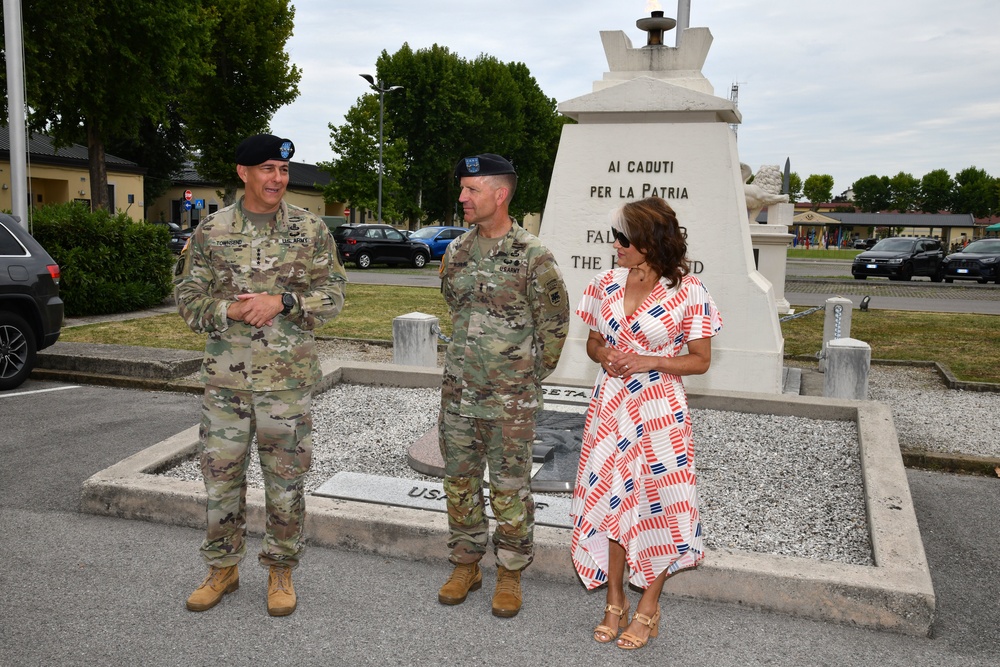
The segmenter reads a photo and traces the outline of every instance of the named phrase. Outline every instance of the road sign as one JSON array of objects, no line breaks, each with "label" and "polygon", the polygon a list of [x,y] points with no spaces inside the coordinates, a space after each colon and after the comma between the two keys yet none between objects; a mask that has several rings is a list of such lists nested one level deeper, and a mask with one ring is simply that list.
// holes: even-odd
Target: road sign
[{"label": "road sign", "polygon": [[198,199],[194,200],[194,208],[198,210],[201,210],[205,208],[205,200],[203,199]]},{"label": "road sign", "polygon": [[185,190],[184,195],[185,200],[189,202],[192,200],[193,194],[191,190]]},{"label": "road sign", "polygon": [[192,208],[192,202],[190,201],[185,201],[183,205],[185,211],[190,211]]}]

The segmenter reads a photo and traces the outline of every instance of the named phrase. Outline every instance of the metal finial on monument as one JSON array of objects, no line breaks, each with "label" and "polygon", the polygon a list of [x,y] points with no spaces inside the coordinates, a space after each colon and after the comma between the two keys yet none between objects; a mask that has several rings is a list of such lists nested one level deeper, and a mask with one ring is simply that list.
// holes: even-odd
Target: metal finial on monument
[{"label": "metal finial on monument", "polygon": [[636,26],[640,29],[648,33],[646,46],[663,46],[663,33],[675,27],[676,23],[675,19],[664,16],[664,12],[660,10],[650,12],[652,16],[639,19],[636,22]]},{"label": "metal finial on monument", "polygon": [[781,194],[790,194],[790,158],[786,158],[786,162],[784,168],[782,183],[782,187]]},{"label": "metal finial on monument", "polygon": [[690,26],[690,0],[678,0],[675,46],[680,47],[683,31]]}]

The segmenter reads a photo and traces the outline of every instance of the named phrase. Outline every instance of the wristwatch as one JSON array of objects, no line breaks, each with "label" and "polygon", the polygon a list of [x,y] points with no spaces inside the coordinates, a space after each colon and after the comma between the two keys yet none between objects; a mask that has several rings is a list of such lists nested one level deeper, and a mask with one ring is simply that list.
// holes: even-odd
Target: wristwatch
[{"label": "wristwatch", "polygon": [[289,292],[283,293],[281,298],[283,306],[282,315],[288,315],[295,306],[297,302],[295,296]]}]

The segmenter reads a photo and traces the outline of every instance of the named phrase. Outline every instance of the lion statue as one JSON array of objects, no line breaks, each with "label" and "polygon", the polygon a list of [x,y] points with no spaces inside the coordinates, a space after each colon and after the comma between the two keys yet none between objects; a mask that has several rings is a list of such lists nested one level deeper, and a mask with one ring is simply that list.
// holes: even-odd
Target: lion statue
[{"label": "lion statue", "polygon": [[748,165],[741,163],[741,174],[745,183],[744,190],[749,223],[754,224],[757,217],[765,207],[779,203],[787,203],[789,199],[787,194],[780,194],[782,183],[782,173],[777,165],[763,165],[753,177],[752,183],[746,183],[751,179],[752,171]]}]

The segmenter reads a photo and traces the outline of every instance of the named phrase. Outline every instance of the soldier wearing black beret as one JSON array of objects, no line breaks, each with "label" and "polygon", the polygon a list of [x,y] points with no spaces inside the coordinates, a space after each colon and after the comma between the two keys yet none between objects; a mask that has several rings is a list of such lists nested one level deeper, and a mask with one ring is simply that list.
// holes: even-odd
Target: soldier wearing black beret
[{"label": "soldier wearing black beret", "polygon": [[461,159],[455,169],[457,177],[470,177],[512,174],[516,176],[516,172],[512,164],[506,159],[491,152]]},{"label": "soldier wearing black beret", "polygon": [[541,381],[555,369],[566,337],[569,313],[565,284],[551,252],[537,238],[512,221],[508,211],[518,180],[512,163],[499,155],[487,153],[461,159],[454,170],[461,184],[460,201],[466,223],[474,229],[449,244],[441,264],[441,288],[452,319],[452,339],[445,358],[439,418],[439,441],[445,465],[445,483],[453,573],[439,591],[440,604],[458,605],[482,585],[482,573],[479,564],[489,545],[489,524],[484,514],[482,481],[486,467],[489,471],[490,503],[497,523],[491,539],[498,571],[491,611],[498,617],[513,617],[522,607],[521,572],[533,559],[534,509],[530,481],[536,415],[541,406]]},{"label": "soldier wearing black beret", "polygon": [[205,385],[200,436],[201,464],[207,495],[207,529],[201,552],[210,572],[187,600],[187,609],[198,612],[210,609],[239,587],[238,567],[246,552],[246,470],[251,442],[256,438],[263,478],[267,513],[263,546],[257,560],[269,570],[267,608],[271,616],[291,615],[298,605],[291,572],[297,566],[304,545],[305,481],[311,458],[311,402],[313,389],[322,376],[315,348],[314,329],[343,309],[345,277],[330,230],[318,215],[283,201],[289,180],[289,161],[294,153],[293,141],[265,133],[247,138],[235,150],[236,170],[245,187],[241,200],[212,214],[199,225],[184,252],[174,282],[179,311],[193,332],[208,334],[201,377]]},{"label": "soldier wearing black beret", "polygon": [[250,166],[257,166],[269,160],[289,161],[295,152],[294,144],[288,139],[282,138],[269,134],[258,134],[242,141],[237,148],[235,154],[237,165]]}]

